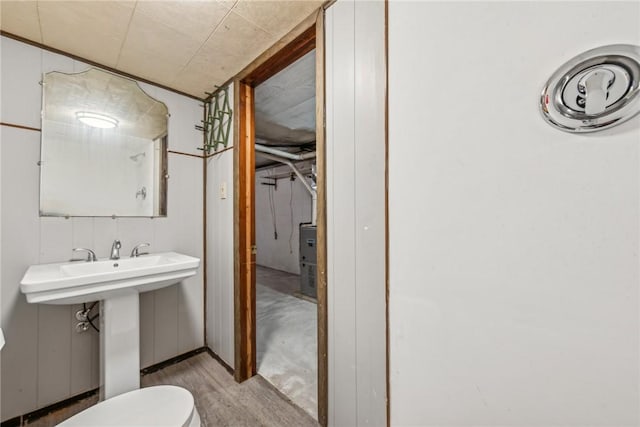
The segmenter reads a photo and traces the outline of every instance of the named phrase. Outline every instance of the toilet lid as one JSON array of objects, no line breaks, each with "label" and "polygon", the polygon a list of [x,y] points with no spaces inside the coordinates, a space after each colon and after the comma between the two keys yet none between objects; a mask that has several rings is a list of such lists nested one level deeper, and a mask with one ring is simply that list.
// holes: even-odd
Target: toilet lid
[{"label": "toilet lid", "polygon": [[166,385],[160,385],[131,391],[106,400],[97,404],[58,425],[65,427],[84,427],[115,426],[138,427],[149,426],[186,427],[190,423],[194,408],[194,399],[190,392],[181,387]]}]

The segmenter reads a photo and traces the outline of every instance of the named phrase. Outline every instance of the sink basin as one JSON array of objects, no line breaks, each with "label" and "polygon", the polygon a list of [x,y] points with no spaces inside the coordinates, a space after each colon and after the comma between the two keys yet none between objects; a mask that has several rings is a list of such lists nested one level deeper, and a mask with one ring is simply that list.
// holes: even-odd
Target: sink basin
[{"label": "sink basin", "polygon": [[60,304],[76,304],[100,300],[100,399],[107,399],[140,387],[140,354],[139,293],[157,289],[175,284],[190,276],[195,275],[200,263],[200,259],[173,252],[167,252],[117,260],[101,260],[93,262],[70,262],[36,265],[29,267],[20,284],[20,288],[29,303]]},{"label": "sink basin", "polygon": [[196,273],[200,260],[197,258],[173,252],[168,252],[115,260],[101,260],[94,262],[70,262],[36,265],[29,267],[21,282],[20,288],[29,303],[64,304],[75,304],[107,299],[135,291],[139,293],[157,289],[174,284]]}]

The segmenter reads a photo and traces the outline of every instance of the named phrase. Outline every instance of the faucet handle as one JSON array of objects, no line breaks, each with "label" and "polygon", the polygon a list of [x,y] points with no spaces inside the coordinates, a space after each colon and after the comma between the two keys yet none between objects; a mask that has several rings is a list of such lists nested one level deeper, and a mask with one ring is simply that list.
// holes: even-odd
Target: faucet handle
[{"label": "faucet handle", "polygon": [[111,249],[111,254],[109,259],[113,260],[117,260],[120,259],[119,249],[120,250],[122,245],[121,244],[120,240],[115,239],[113,243]]},{"label": "faucet handle", "polygon": [[[87,255],[86,262],[93,262],[97,261],[97,258],[95,254],[91,249],[83,248],[75,248],[74,247],[73,252],[86,251]],[[80,260],[76,260],[72,259],[71,261],[78,261]]]},{"label": "faucet handle", "polygon": [[148,253],[149,252],[141,253],[139,251],[139,249],[144,247],[148,247],[151,245],[148,243],[142,243],[137,245],[132,249],[130,257],[137,257],[143,255],[147,255]]}]

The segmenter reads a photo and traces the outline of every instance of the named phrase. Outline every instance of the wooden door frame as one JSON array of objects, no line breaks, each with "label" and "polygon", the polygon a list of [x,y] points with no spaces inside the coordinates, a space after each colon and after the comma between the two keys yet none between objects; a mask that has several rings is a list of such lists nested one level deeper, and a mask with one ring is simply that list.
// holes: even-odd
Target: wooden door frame
[{"label": "wooden door frame", "polygon": [[312,14],[240,73],[234,80],[234,246],[235,252],[234,269],[235,366],[234,373],[236,381],[241,382],[256,374],[256,331],[255,278],[256,263],[255,248],[255,157],[254,88],[315,48],[316,52],[316,145],[317,185],[317,312],[318,406],[318,419],[321,425],[326,426],[328,415],[328,354],[327,317],[326,195],[325,118],[324,33],[324,8]]}]

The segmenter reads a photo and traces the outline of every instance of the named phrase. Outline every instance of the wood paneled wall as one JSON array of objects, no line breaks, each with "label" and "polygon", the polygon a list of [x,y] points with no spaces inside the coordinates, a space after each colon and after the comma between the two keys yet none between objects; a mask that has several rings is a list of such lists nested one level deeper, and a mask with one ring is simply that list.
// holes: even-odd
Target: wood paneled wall
[{"label": "wood paneled wall", "polygon": [[385,272],[385,83],[386,79],[385,48],[385,2],[339,1],[327,8],[325,29],[326,91],[327,250],[329,405],[328,425],[385,425],[387,421],[386,404],[386,295]]},{"label": "wood paneled wall", "polygon": [[[206,233],[207,245],[207,302],[207,317],[206,321],[207,331],[207,345],[228,365],[233,368],[234,363],[234,262],[236,255],[234,248],[234,178],[234,164],[233,133],[235,129],[232,125],[229,140],[228,150],[210,157],[206,160],[207,166],[207,193],[206,197],[207,209],[207,229]],[[232,83],[229,88],[230,104],[233,105],[234,88]],[[226,187],[226,198],[222,198],[220,192],[221,186]]]},{"label": "wood paneled wall", "polygon": [[[7,342],[2,351],[1,419],[5,420],[92,389],[98,385],[98,340],[95,332],[75,333],[75,316],[78,306],[28,304],[19,290],[19,283],[27,267],[32,264],[62,261],[70,258],[72,247],[92,247],[100,258],[108,256],[112,241],[117,238],[122,241],[124,255],[140,242],[150,242],[152,252],[174,250],[202,258],[203,239],[202,230],[202,161],[193,157],[169,153],[168,216],[164,218],[42,218],[38,217],[39,183],[40,132],[0,125],[2,257],[1,261],[1,323]],[[141,361],[143,368],[204,345],[203,281],[200,273],[178,285],[141,295]],[[41,73],[51,71],[76,72],[86,69],[87,65],[70,58],[2,37],[0,41],[2,100],[2,121],[40,129]],[[168,105],[171,115],[169,123],[169,149],[194,154],[203,137],[193,126],[201,120],[202,110],[197,101],[147,84],[140,84],[145,91]]]}]

